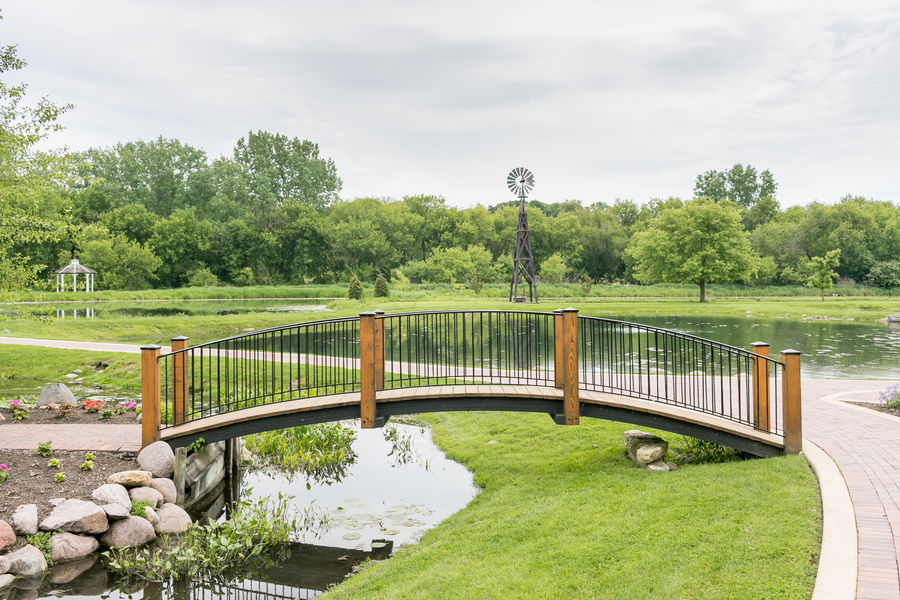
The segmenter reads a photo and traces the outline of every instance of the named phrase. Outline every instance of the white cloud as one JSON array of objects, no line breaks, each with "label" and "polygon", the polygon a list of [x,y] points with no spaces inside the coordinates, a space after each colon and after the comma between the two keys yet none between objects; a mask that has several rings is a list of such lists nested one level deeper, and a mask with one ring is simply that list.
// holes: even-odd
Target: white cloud
[{"label": "white cloud", "polygon": [[20,76],[32,85],[29,93],[79,105],[65,120],[68,130],[54,139],[76,149],[162,135],[205,149],[211,157],[230,152],[236,140],[250,130],[265,129],[318,142],[323,155],[335,158],[346,195],[400,196],[415,193],[443,194],[451,204],[495,203],[509,199],[504,177],[512,166],[528,166],[537,176],[534,197],[551,202],[575,197],[588,202],[690,194],[696,174],[740,162],[773,171],[783,204],[832,201],[847,193],[900,201],[900,179],[896,168],[900,122],[896,99],[900,90],[900,9],[893,3],[762,3],[460,2],[443,4],[416,2],[154,2],[16,0],[3,10],[2,38],[17,45],[30,66]]}]

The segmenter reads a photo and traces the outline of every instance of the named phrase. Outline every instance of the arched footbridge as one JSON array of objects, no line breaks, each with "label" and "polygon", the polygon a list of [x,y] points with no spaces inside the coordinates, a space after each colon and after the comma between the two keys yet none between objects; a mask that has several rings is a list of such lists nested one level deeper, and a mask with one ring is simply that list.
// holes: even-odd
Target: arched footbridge
[{"label": "arched footbridge", "polygon": [[715,442],[760,456],[798,453],[802,448],[800,401],[800,352],[784,350],[779,361],[769,357],[768,344],[756,343],[750,351],[664,329],[609,319],[579,316],[575,308],[551,312],[517,311],[441,311],[386,314],[381,311],[365,312],[358,317],[321,320],[263,330],[192,347],[185,337],[172,339],[172,353],[161,355],[158,345],[142,348],[143,445],[162,439],[177,448],[201,438],[210,442],[273,429],[358,418],[364,428],[380,427],[393,415],[451,411],[547,412],[558,425],[578,425],[582,417],[601,418],[664,430]]}]

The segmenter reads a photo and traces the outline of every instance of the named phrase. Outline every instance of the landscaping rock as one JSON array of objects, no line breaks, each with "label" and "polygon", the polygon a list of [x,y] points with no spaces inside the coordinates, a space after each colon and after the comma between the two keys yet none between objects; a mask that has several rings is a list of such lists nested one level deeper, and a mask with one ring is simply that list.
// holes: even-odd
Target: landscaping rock
[{"label": "landscaping rock", "polygon": [[141,546],[155,539],[156,535],[153,526],[145,519],[141,517],[130,516],[125,519],[113,522],[110,526],[108,531],[101,537],[100,542],[107,546],[118,548],[137,546]]},{"label": "landscaping rock", "polygon": [[101,507],[107,515],[108,520],[114,521],[115,520],[121,520],[130,516],[130,508],[127,509],[118,504],[108,504]]},{"label": "landscaping rock", "polygon": [[9,569],[10,563],[9,559],[4,556],[0,556],[0,575],[7,573]]},{"label": "landscaping rock", "polygon": [[108,521],[104,510],[92,502],[73,499],[64,502],[55,508],[48,517],[40,523],[40,530],[50,531],[60,529],[70,532],[77,533],[99,534],[108,530]]},{"label": "landscaping rock", "polygon": [[51,582],[56,585],[66,584],[72,581],[89,569],[96,563],[99,557],[99,553],[93,553],[84,558],[65,562],[60,564],[54,564],[50,574]]},{"label": "landscaping rock", "polygon": [[11,518],[11,524],[17,535],[34,535],[38,533],[38,513],[36,504],[29,504],[27,505],[21,505],[16,509]]},{"label": "landscaping rock", "polygon": [[152,479],[152,474],[148,471],[130,470],[132,471],[125,471],[113,474],[108,479],[108,484],[119,484],[128,488],[149,486]]},{"label": "landscaping rock", "polygon": [[59,405],[67,403],[73,406],[77,406],[77,401],[73,394],[65,384],[59,383],[54,383],[46,386],[39,395],[36,402],[36,408],[40,408],[49,404]]},{"label": "landscaping rock", "polygon": [[173,450],[166,442],[159,441],[145,447],[139,454],[137,458],[138,462],[142,469],[149,471],[157,478],[172,478],[174,473],[175,457]]},{"label": "landscaping rock", "polygon": [[187,512],[183,509],[175,504],[171,503],[165,503],[156,513],[159,519],[159,523],[155,525],[155,529],[158,534],[179,534],[192,527],[193,523]]},{"label": "landscaping rock", "polygon": [[660,460],[645,465],[650,471],[663,472],[667,472],[671,470],[666,462]]},{"label": "landscaping rock", "polygon": [[98,502],[105,504],[117,504],[130,511],[131,507],[131,501],[128,490],[122,484],[111,484],[107,483],[100,486],[92,492],[92,498]]},{"label": "landscaping rock", "polygon": [[54,498],[54,499],[47,500],[49,504],[54,507],[57,507],[66,501],[66,498]]},{"label": "landscaping rock", "polygon": [[158,524],[160,520],[153,508],[146,506],[144,509],[145,516],[148,522],[152,525]]},{"label": "landscaping rock", "polygon": [[143,500],[152,502],[152,508],[159,508],[164,502],[164,496],[158,491],[151,487],[136,487],[129,490],[129,496],[132,501],[139,501]]},{"label": "landscaping rock", "polygon": [[16,544],[16,535],[12,527],[4,520],[0,520],[0,553],[5,553]]},{"label": "landscaping rock", "polygon": [[58,561],[64,561],[78,559],[88,556],[99,548],[99,544],[95,537],[87,536],[81,536],[65,532],[51,536],[51,557],[54,563]]},{"label": "landscaping rock", "polygon": [[165,503],[175,503],[177,500],[177,491],[174,483],[171,479],[161,478],[155,478],[151,480],[150,487],[158,491],[162,494]]},{"label": "landscaping rock", "polygon": [[0,591],[11,586],[15,580],[15,576],[7,574],[0,574]]},{"label": "landscaping rock", "polygon": [[136,413],[135,418],[136,422],[139,424],[143,423],[142,422],[142,412],[140,413]]},{"label": "landscaping rock", "polygon": [[637,430],[630,430],[624,433],[624,443],[629,456],[634,461],[643,466],[659,461],[666,456],[668,448],[668,443],[664,440],[655,435]]},{"label": "landscaping rock", "polygon": [[7,556],[10,562],[9,573],[14,575],[18,575],[24,577],[30,577],[40,575],[48,569],[47,561],[41,551],[34,546],[29,544]]},{"label": "landscaping rock", "polygon": [[66,596],[78,596],[92,598],[96,598],[104,595],[108,595],[110,588],[109,576],[101,561],[97,560],[92,566],[75,578],[65,587]]}]

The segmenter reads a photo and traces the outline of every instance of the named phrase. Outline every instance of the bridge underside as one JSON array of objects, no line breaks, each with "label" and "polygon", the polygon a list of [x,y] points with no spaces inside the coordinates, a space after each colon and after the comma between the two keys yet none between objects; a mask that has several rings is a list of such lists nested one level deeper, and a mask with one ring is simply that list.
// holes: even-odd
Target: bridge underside
[{"label": "bridge underside", "polygon": [[[781,455],[783,451],[783,437],[746,426],[730,420],[673,405],[619,395],[580,390],[581,416],[622,422],[676,433],[716,443],[762,457]],[[391,416],[435,412],[468,411],[499,411],[547,413],[558,423],[564,423],[562,390],[537,386],[479,385],[424,387],[377,391],[377,423],[382,426]],[[360,418],[359,392],[279,402],[213,416],[166,428],[161,431],[161,439],[174,447],[187,446],[201,437],[208,443],[260,432],[297,426]]]}]

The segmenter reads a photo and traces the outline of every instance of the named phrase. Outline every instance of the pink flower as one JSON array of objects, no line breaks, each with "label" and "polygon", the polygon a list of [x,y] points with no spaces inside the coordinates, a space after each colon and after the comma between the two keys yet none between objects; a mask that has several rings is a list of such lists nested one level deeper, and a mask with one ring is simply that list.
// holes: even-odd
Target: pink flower
[{"label": "pink flower", "polygon": [[22,404],[22,401],[19,399],[18,398],[11,400],[10,403],[13,406],[18,406]]},{"label": "pink flower", "polygon": [[7,470],[8,470],[8,467],[4,464],[0,464],[0,469]]}]

